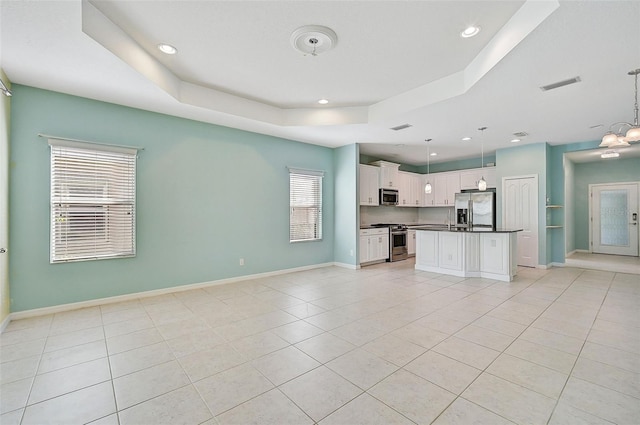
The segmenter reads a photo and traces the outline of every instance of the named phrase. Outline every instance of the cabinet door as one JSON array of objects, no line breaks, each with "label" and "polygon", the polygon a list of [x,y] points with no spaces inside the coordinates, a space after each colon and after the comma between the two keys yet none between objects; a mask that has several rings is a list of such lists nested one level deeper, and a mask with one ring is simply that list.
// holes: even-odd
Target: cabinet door
[{"label": "cabinet door", "polygon": [[509,234],[505,233],[480,234],[480,268],[482,272],[501,274],[507,274],[509,269]]},{"label": "cabinet door", "polygon": [[440,250],[439,257],[439,267],[447,269],[462,271],[462,239],[463,233],[443,232],[439,232],[439,246]]},{"label": "cabinet door", "polygon": [[360,172],[360,183],[359,187],[360,193],[360,205],[364,205],[375,206],[379,204],[378,195],[379,173],[379,169],[380,168],[361,164],[359,168]]},{"label": "cabinet door", "polygon": [[398,175],[399,171],[398,170],[399,166],[380,166],[380,188],[398,189]]},{"label": "cabinet door", "polygon": [[360,242],[359,240],[360,250],[360,263],[365,263],[369,261],[370,261],[370,237],[368,236],[360,236]]},{"label": "cabinet door", "polygon": [[455,202],[455,194],[460,192],[460,175],[457,171],[456,173],[451,173],[447,175],[447,189],[446,206],[454,206]]},{"label": "cabinet door", "polygon": [[439,253],[438,244],[438,232],[432,231],[416,231],[416,264],[433,267],[438,267],[438,257]]},{"label": "cabinet door", "polygon": [[445,174],[433,174],[434,179],[432,184],[434,195],[434,204],[437,206],[446,206],[448,199],[448,191],[447,186],[448,176]]},{"label": "cabinet door", "polygon": [[398,185],[399,201],[398,206],[403,207],[413,206],[411,198],[411,176],[409,173],[399,172],[398,175]]},{"label": "cabinet door", "polygon": [[464,171],[460,173],[460,188],[463,190],[477,189],[478,182],[483,175],[475,169],[471,170]]},{"label": "cabinet door", "polygon": [[420,175],[415,174],[411,174],[411,181],[410,179],[411,187],[411,201],[414,207],[418,207],[422,205],[422,195],[424,192],[422,184],[422,179]]},{"label": "cabinet door", "polygon": [[496,171],[495,167],[485,167],[482,171],[482,175],[487,183],[487,187],[490,188],[496,188],[497,181],[496,175]]},{"label": "cabinet door", "polygon": [[408,255],[415,255],[416,253],[416,230],[408,230],[407,247],[408,251]]},{"label": "cabinet door", "polygon": [[390,256],[390,248],[389,244],[390,244],[389,234],[386,234],[379,237],[378,253],[379,255],[377,259],[384,260],[388,259]]}]

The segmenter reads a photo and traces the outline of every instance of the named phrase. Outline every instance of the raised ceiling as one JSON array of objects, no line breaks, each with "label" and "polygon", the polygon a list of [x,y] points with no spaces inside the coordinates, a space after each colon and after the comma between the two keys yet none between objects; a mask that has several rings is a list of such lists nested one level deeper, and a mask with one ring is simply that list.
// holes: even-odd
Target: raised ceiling
[{"label": "raised ceiling", "polygon": [[[0,2],[1,46],[0,65],[13,82],[325,146],[362,143],[361,152],[415,165],[426,163],[425,138],[432,138],[431,149],[438,152],[437,161],[479,156],[481,137],[486,155],[510,145],[516,131],[529,133],[520,143],[565,144],[599,139],[612,122],[633,119],[633,79],[625,74],[640,65],[640,2],[634,1],[330,1],[5,1]],[[334,49],[316,56],[302,55],[290,45],[291,32],[304,25],[324,25],[337,32],[338,42]],[[538,87],[578,76],[582,82],[545,92]],[[483,30],[475,38],[463,39],[458,34],[469,24],[479,25]],[[166,57],[154,47],[161,42],[177,46],[178,54]],[[398,132],[389,128],[407,123],[413,126]],[[317,105],[320,98],[330,99],[329,105]],[[482,138],[477,128],[488,127]],[[463,136],[473,136],[471,141],[461,142]]]}]

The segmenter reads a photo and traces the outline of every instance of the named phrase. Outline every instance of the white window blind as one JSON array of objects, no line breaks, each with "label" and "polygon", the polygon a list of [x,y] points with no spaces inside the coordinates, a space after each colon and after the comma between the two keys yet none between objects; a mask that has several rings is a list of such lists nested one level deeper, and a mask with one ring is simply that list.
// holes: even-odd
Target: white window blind
[{"label": "white window blind", "polygon": [[51,216],[50,263],[135,256],[135,202],[136,162],[137,150],[54,139],[48,139],[51,150]]},{"label": "white window blind", "polygon": [[290,242],[294,242],[316,240],[322,239],[322,184],[323,172],[319,171],[303,170],[290,168]]}]

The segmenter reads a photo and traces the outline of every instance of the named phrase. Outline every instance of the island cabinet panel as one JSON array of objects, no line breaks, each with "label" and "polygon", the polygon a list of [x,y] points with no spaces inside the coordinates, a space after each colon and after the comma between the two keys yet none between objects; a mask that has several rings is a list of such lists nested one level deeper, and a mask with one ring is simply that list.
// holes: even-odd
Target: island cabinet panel
[{"label": "island cabinet panel", "polygon": [[509,270],[509,254],[508,256],[509,241],[508,234],[484,234],[480,236],[481,245],[480,256],[481,266],[480,264],[481,271],[490,273],[501,274],[506,274]]},{"label": "island cabinet panel", "polygon": [[463,233],[439,232],[439,247],[440,251],[439,256],[439,267],[457,271],[461,271],[463,262]]},{"label": "island cabinet panel", "polygon": [[474,231],[457,231],[453,229],[442,230],[416,229],[416,258],[415,269],[463,277],[481,277],[509,282],[513,280],[517,270],[515,263],[518,230]]},{"label": "island cabinet panel", "polygon": [[438,259],[439,243],[438,232],[429,232],[421,231],[416,233],[416,263],[431,267],[438,267]]},{"label": "island cabinet panel", "polygon": [[465,239],[465,247],[467,254],[465,257],[466,265],[465,269],[470,272],[476,272],[480,271],[480,234],[474,233],[469,233],[464,235]]}]

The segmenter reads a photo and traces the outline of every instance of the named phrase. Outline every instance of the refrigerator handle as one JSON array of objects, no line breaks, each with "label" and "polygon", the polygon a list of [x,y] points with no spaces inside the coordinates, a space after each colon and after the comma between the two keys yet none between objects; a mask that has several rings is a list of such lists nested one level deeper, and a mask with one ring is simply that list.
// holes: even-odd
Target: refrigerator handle
[{"label": "refrigerator handle", "polygon": [[470,198],[468,202],[468,228],[471,230],[473,227],[473,201],[470,196]]}]

